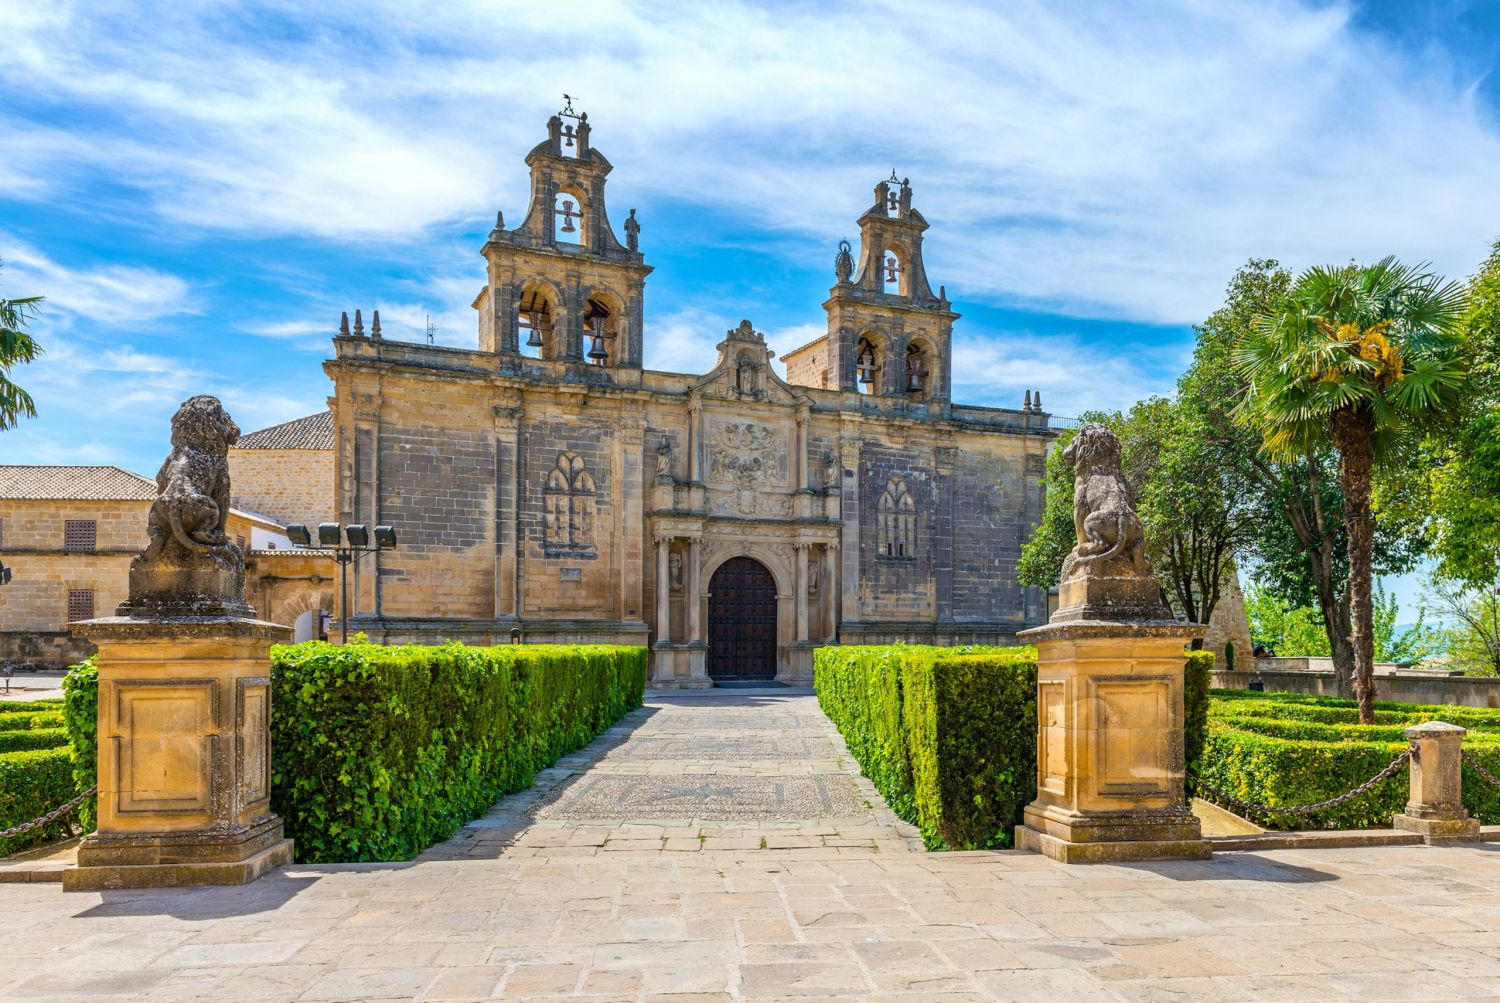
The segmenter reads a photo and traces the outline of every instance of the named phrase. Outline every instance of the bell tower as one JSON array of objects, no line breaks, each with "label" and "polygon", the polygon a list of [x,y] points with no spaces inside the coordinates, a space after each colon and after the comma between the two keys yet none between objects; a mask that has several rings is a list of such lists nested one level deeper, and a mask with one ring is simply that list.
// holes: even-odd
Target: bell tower
[{"label": "bell tower", "polygon": [[936,295],[931,291],[922,257],[922,238],[929,225],[913,205],[909,179],[898,179],[894,173],[874,187],[874,203],[860,218],[860,247],[857,262],[847,241],[842,241],[835,262],[836,283],[824,305],[828,316],[829,384],[840,389],[923,402],[948,402],[951,394],[951,326],[960,315],[952,311],[942,287]]},{"label": "bell tower", "polygon": [[547,121],[547,137],[524,158],[530,170],[530,201],[525,218],[516,229],[507,229],[500,213],[481,251],[487,261],[487,283],[473,303],[478,315],[480,349],[519,361],[522,356],[604,369],[639,369],[642,364],[642,303],[644,279],[652,270],[638,248],[640,225],[632,208],[624,224],[625,242],[619,242],[606,212],[605,183],[613,165],[591,144],[591,128],[586,113],[575,112],[571,97],[565,95],[565,107]]}]

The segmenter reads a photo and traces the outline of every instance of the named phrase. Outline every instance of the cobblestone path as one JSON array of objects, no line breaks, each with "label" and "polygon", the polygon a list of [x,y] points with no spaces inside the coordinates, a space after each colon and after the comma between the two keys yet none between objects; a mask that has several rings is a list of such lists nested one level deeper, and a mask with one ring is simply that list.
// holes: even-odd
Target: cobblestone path
[{"label": "cobblestone path", "polygon": [[678,694],[649,693],[644,707],[627,716],[591,746],[545,770],[532,790],[506,799],[451,840],[428,851],[423,860],[531,854],[565,848],[574,853],[670,853],[727,850],[838,848],[854,853],[922,851],[917,831],[894,816],[849,756],[842,739],[806,690],[708,690]]},{"label": "cobblestone path", "polygon": [[585,1000],[602,1003],[976,1003],[1107,1001],[1402,1000],[1497,999],[1500,989],[1500,846],[1333,849],[1221,854],[1208,862],[1070,866],[1015,852],[923,853],[857,778],[840,743],[807,695],[717,694],[655,697],[601,741],[549,772],[534,791],[517,797],[413,863],[291,867],[245,887],[63,894],[55,884],[0,884],[0,1000],[100,1001]]}]

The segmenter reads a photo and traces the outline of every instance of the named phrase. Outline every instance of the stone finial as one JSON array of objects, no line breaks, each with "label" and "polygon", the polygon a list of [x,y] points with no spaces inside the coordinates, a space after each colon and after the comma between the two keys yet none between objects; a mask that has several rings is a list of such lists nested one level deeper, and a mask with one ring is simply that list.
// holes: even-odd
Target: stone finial
[{"label": "stone finial", "polygon": [[365,333],[360,309],[356,309],[353,330],[353,336],[358,337],[364,337]]},{"label": "stone finial", "polygon": [[854,266],[850,243],[846,240],[840,240],[838,250],[834,260],[837,283],[842,284],[849,282]]},{"label": "stone finial", "polygon": [[1131,492],[1123,474],[1120,442],[1114,432],[1106,425],[1091,422],[1083,425],[1062,456],[1075,469],[1074,496],[1074,522],[1077,542],[1072,552],[1064,559],[1060,575],[1058,611],[1052,622],[1072,620],[1171,620],[1171,615],[1162,600],[1161,592],[1145,550],[1143,527],[1131,501]]},{"label": "stone finial", "polygon": [[1025,391],[1023,406],[1023,410],[1030,412],[1033,406],[1032,401],[1032,395],[1029,389]]},{"label": "stone finial", "polygon": [[1038,411],[1042,410],[1042,398],[1040,390],[1035,390],[1033,398],[1033,408]]},{"label": "stone finial", "polygon": [[129,599],[116,611],[122,616],[246,616],[254,614],[244,598],[244,554],[225,531],[231,496],[227,450],[238,441],[240,431],[217,398],[201,394],[184,401],[171,421],[171,450],[156,477],[158,494],[147,515],[148,544],[131,562]]},{"label": "stone finial", "polygon": [[339,337],[350,337],[350,326],[347,311],[341,313],[341,318],[339,326]]},{"label": "stone finial", "polygon": [[372,318],[370,334],[373,339],[382,339],[379,315],[379,310],[372,311]]},{"label": "stone finial", "polygon": [[505,224],[503,215],[503,211],[497,210],[495,226],[494,227],[495,230],[505,230]]}]

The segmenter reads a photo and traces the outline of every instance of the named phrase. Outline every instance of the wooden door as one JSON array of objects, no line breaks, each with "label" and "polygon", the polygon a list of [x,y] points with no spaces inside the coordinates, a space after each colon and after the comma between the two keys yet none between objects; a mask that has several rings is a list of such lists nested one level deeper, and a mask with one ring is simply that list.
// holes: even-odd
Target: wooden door
[{"label": "wooden door", "polygon": [[729,559],[716,570],[710,582],[707,670],[711,679],[728,681],[771,680],[776,676],[777,616],[776,584],[771,574],[759,561],[743,556]]}]

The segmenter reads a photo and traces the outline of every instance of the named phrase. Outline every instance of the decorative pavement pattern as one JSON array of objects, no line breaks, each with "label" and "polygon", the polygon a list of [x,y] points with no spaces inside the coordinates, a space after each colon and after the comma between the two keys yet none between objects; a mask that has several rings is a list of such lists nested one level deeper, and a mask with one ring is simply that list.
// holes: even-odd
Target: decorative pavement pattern
[{"label": "decorative pavement pattern", "polygon": [[[1493,1000],[1500,996],[1500,843],[1461,848],[1389,847],[1226,853],[1206,862],[1073,866],[1011,852],[926,854],[880,804],[847,818],[776,817],[775,778],[817,779],[832,791],[837,763],[862,799],[870,794],[808,695],[658,696],[612,732],[414,863],[292,867],[246,887],[65,894],[54,884],[0,884],[0,1000],[294,1001],[382,1000],[590,1000],[596,1003],[995,1003],[1001,1001]],[[743,796],[748,818],[725,823],[705,819],[725,778],[753,781]],[[755,745],[761,754],[723,760],[728,744],[754,731],[757,713],[768,723],[758,736],[787,742],[788,758],[773,758],[774,744]],[[664,815],[605,819],[560,817],[595,803]],[[697,734],[706,733],[701,760],[656,739]],[[593,778],[635,788],[627,799],[591,796]],[[662,778],[704,784],[705,794],[662,785]]]}]

